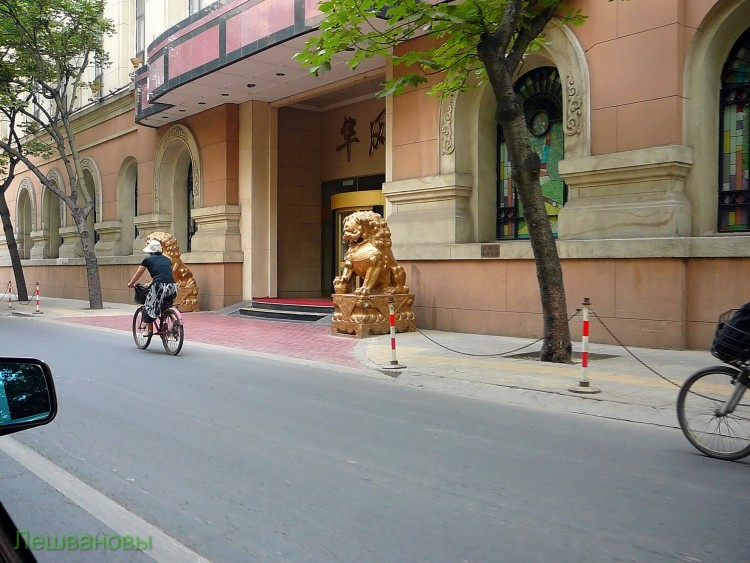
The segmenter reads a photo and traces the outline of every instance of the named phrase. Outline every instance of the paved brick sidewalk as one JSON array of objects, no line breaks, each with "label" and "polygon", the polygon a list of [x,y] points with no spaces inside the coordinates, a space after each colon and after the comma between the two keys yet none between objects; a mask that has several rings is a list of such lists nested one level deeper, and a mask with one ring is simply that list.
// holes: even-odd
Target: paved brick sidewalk
[{"label": "paved brick sidewalk", "polygon": [[[191,341],[265,353],[335,364],[344,366],[362,368],[361,364],[356,360],[354,352],[357,342],[354,338],[330,335],[330,325],[309,323],[272,322],[209,312],[185,313],[185,341],[187,346]],[[132,331],[132,315],[92,316],[66,316],[58,319],[67,322],[127,331]]]}]

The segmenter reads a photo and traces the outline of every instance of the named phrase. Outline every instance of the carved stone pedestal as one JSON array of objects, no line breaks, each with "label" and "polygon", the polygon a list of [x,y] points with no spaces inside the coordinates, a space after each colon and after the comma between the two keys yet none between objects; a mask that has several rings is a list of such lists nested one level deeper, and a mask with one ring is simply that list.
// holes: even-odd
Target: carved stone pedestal
[{"label": "carved stone pedestal", "polygon": [[412,308],[415,296],[411,294],[399,294],[391,295],[385,294],[362,296],[354,294],[333,294],[332,298],[335,308],[331,323],[332,334],[348,334],[360,338],[369,336],[386,334],[390,332],[389,311],[389,300],[393,299],[395,312],[395,326],[397,332],[411,332],[416,331],[415,317]]}]

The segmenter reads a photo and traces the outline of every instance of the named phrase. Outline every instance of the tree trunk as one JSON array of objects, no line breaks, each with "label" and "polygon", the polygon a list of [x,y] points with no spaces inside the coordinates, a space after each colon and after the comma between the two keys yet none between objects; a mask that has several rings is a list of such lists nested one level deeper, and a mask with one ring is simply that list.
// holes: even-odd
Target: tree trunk
[{"label": "tree trunk", "polygon": [[509,83],[507,88],[495,90],[497,106],[497,121],[503,128],[512,167],[513,184],[520,199],[528,226],[531,245],[535,259],[538,283],[540,290],[544,323],[544,340],[540,360],[561,363],[571,363],[572,350],[562,269],[554,237],[544,203],[539,180],[540,157],[532,150],[529,140],[530,133],[527,126],[522,102]]},{"label": "tree trunk", "polygon": [[3,193],[0,197],[0,215],[10,257],[15,280],[15,285],[19,301],[28,301],[28,293],[26,285],[25,278],[11,220],[10,213]]},{"label": "tree trunk", "polygon": [[89,230],[81,209],[77,208],[72,214],[76,225],[78,228],[83,250],[87,279],[89,303],[91,309],[103,309],[103,302],[100,278],[97,260],[95,253],[93,235]]}]

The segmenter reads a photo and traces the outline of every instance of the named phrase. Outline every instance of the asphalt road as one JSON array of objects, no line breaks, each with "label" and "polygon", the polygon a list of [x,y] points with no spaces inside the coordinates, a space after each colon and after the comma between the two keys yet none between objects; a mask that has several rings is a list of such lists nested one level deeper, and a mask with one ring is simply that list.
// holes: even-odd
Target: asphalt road
[{"label": "asphalt road", "polygon": [[[40,535],[153,533],[153,550],[145,554],[163,562],[203,558],[212,561],[486,562],[723,561],[748,560],[743,532],[750,511],[749,462],[726,463],[699,456],[676,430],[517,407],[396,385],[386,376],[365,377],[294,363],[263,360],[231,350],[187,343],[179,357],[166,356],[158,341],[147,352],[135,349],[130,335],[11,317],[0,318],[0,338],[4,354],[42,357],[53,367],[61,411],[53,424],[0,440],[0,473],[3,477],[3,502],[21,528]],[[133,552],[59,552],[37,552],[40,561],[133,560]]]}]

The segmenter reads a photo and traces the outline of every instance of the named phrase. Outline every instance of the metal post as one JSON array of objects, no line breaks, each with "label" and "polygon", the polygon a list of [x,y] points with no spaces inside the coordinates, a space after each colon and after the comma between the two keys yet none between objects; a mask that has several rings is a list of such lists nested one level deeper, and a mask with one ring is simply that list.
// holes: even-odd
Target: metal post
[{"label": "metal post", "polygon": [[36,297],[36,309],[33,314],[43,314],[40,310],[40,303],[39,286],[39,282],[36,282],[35,299]]},{"label": "metal post", "polygon": [[9,281],[8,288],[8,309],[12,309],[12,283],[13,282]]},{"label": "metal post", "polygon": [[576,393],[594,394],[600,392],[599,388],[591,387],[588,380],[588,354],[589,332],[589,320],[591,304],[587,296],[582,303],[582,315],[583,323],[582,327],[581,358],[582,365],[581,374],[581,379],[578,387],[570,388],[569,391]]},{"label": "metal post", "polygon": [[396,354],[396,343],[395,308],[394,299],[390,296],[388,301],[389,311],[390,332],[391,340],[391,358],[390,364],[383,366],[383,369],[402,369],[406,367],[398,362]]}]

